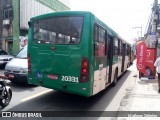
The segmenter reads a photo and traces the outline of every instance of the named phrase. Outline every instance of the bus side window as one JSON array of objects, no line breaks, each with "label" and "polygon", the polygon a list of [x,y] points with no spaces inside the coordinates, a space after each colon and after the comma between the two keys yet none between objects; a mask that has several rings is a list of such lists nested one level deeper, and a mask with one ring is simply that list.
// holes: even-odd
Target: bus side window
[{"label": "bus side window", "polygon": [[107,48],[108,50],[108,43],[107,39],[108,41],[107,31],[105,29],[105,56],[107,56],[108,52]]},{"label": "bus side window", "polygon": [[129,56],[131,52],[131,48],[129,44],[128,47],[128,51],[127,49],[128,53],[128,57]]},{"label": "bus side window", "polygon": [[126,43],[126,50],[125,51],[127,57],[129,54],[129,47]]},{"label": "bus side window", "polygon": [[120,54],[122,57],[122,41],[120,39]]},{"label": "bus side window", "polygon": [[121,57],[122,53],[122,46],[123,48],[122,44],[122,40],[119,39],[119,54]]},{"label": "bus side window", "polygon": [[103,57],[104,55],[105,57],[105,30],[101,28],[99,30],[99,35],[100,33],[99,38],[99,56]]},{"label": "bus side window", "polygon": [[108,36],[108,38],[107,42],[108,40],[107,45],[107,51],[108,53],[107,58],[110,59],[111,51],[109,50],[110,46],[110,36]]},{"label": "bus side window", "polygon": [[114,51],[113,55],[118,55],[118,38],[115,38],[114,41],[114,47],[113,51]]},{"label": "bus side window", "polygon": [[97,25],[95,25],[94,28],[94,55],[97,56],[98,56],[99,46],[99,40],[98,42],[99,34],[99,30]]},{"label": "bus side window", "polygon": [[95,25],[94,30],[94,55],[97,56],[101,57],[105,56],[105,30],[97,25]]}]

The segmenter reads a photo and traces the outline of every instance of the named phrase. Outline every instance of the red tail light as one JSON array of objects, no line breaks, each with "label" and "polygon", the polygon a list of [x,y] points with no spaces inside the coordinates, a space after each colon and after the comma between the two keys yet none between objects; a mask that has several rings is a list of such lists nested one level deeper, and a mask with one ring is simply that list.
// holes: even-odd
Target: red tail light
[{"label": "red tail light", "polygon": [[30,55],[29,53],[28,56],[28,73],[31,74],[32,74],[31,68]]},{"label": "red tail light", "polygon": [[87,69],[85,68],[83,68],[82,72],[85,73],[87,73]]},{"label": "red tail light", "polygon": [[82,58],[81,69],[80,83],[81,82],[87,82],[89,79],[89,62],[87,58]]}]

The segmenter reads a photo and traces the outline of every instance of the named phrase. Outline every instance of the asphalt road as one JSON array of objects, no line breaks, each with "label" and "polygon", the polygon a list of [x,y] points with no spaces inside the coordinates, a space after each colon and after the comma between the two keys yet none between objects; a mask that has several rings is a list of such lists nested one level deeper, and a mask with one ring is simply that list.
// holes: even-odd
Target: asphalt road
[{"label": "asphalt road", "polygon": [[[88,98],[76,95],[65,93],[62,92],[49,89],[38,86],[33,86],[21,83],[11,83],[11,87],[13,92],[13,96],[11,101],[9,105],[5,108],[0,110],[3,111],[116,111],[120,109],[120,105],[122,109],[122,105],[121,102],[123,98],[127,93],[127,90],[132,88],[133,87],[135,82],[135,78],[133,77],[137,72],[134,64],[119,78],[117,85],[114,87],[110,87],[96,95]],[[3,73],[3,70],[0,70],[0,73]],[[95,118],[93,119],[97,119],[99,118]],[[67,119],[72,119],[70,118],[69,118]]]}]

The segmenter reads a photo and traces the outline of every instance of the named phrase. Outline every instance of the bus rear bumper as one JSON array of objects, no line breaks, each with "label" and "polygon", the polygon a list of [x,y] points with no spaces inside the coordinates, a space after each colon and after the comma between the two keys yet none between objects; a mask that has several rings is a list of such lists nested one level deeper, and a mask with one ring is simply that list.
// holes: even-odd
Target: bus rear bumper
[{"label": "bus rear bumper", "polygon": [[91,86],[87,83],[66,83],[68,82],[63,83],[53,82],[51,83],[47,82],[39,81],[39,84],[37,84],[37,82],[30,80],[28,81],[30,85],[31,84],[40,85],[40,86],[52,89],[61,91],[73,94],[75,94],[83,96],[88,97],[92,96],[91,92],[92,90],[87,86]]},{"label": "bus rear bumper", "polygon": [[74,84],[62,84],[64,85],[60,84],[59,87],[55,86],[47,86],[49,85],[43,87],[47,87],[53,89],[58,90],[69,93],[76,94],[87,97],[90,97],[92,95],[88,92],[90,91],[89,88],[82,86],[84,85]]}]

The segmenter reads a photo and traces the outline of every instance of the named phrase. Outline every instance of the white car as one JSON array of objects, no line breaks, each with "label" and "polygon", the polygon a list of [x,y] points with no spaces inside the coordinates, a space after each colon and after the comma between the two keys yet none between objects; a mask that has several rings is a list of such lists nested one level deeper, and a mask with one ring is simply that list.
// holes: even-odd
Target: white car
[{"label": "white car", "polygon": [[27,54],[27,46],[25,46],[18,54],[18,55],[9,62],[6,64],[5,69],[4,75],[9,78],[9,80],[13,81],[17,82],[15,81],[22,82],[27,82],[28,67]]},{"label": "white car", "polygon": [[14,58],[14,57],[10,55],[2,49],[0,49],[0,66],[6,65],[10,60]]}]

